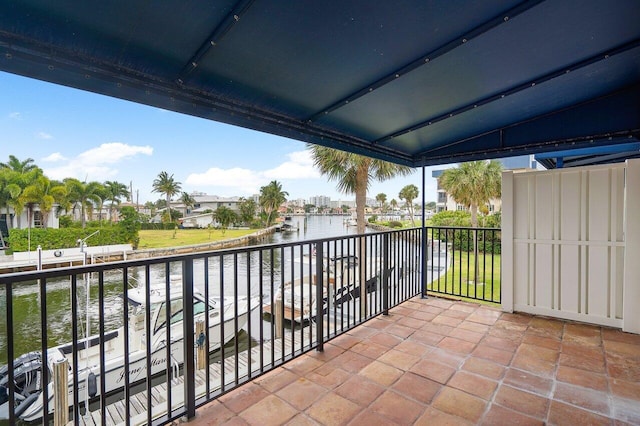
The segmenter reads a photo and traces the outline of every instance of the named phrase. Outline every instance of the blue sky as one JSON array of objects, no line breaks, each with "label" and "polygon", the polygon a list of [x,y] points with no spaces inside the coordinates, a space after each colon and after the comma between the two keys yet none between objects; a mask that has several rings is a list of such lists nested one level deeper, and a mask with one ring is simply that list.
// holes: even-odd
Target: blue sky
[{"label": "blue sky", "polygon": [[[162,170],[172,174],[186,192],[198,191],[217,196],[248,196],[259,192],[259,188],[274,180],[281,182],[290,199],[308,198],[315,195],[326,195],[334,199],[353,200],[355,196],[338,193],[334,182],[329,181],[314,168],[305,144],[301,142],[87,92],[0,72],[0,162],[6,162],[11,154],[22,160],[32,157],[51,179],[74,177],[84,181],[99,181],[114,180],[132,186],[141,203],[158,200],[162,195],[152,192],[152,182]],[[398,199],[398,192],[407,184],[415,184],[421,190],[421,169],[416,169],[412,175],[383,182],[372,182],[368,195],[373,198],[380,192],[387,194],[387,200]],[[436,180],[430,177],[432,168],[427,168],[426,199],[431,201],[436,199]]]}]

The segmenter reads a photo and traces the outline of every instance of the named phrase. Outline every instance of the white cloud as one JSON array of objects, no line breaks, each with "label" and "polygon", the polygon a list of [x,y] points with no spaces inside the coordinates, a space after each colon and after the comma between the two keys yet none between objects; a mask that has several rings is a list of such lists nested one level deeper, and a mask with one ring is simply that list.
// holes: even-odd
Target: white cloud
[{"label": "white cloud", "polygon": [[216,168],[211,168],[203,173],[193,173],[188,176],[185,183],[195,187],[214,187],[227,188],[235,190],[239,190],[247,194],[253,194],[259,192],[259,188],[264,185],[264,178],[261,177],[259,172],[241,168],[224,169]]},{"label": "white cloud", "polygon": [[19,112],[13,112],[9,114],[9,118],[11,119],[20,120],[21,118],[21,113]]},{"label": "white cloud", "polygon": [[53,136],[50,134],[40,131],[42,132],[39,132],[35,135],[40,139],[45,139],[43,140],[53,139]]},{"label": "white cloud", "polygon": [[310,151],[298,151],[288,154],[289,160],[274,168],[264,171],[264,176],[270,179],[296,179],[319,178],[320,174],[316,168],[314,168],[313,161]]},{"label": "white cloud", "polygon": [[284,180],[315,179],[320,177],[319,173],[313,166],[313,161],[308,151],[298,151],[288,154],[288,160],[274,168],[262,171],[258,171],[240,168],[223,169],[219,168],[211,168],[203,173],[191,173],[184,183],[198,189],[210,188],[220,195],[236,194],[238,190],[248,195],[259,193],[261,187],[273,180]]},{"label": "white cloud", "polygon": [[76,159],[83,164],[90,165],[113,164],[133,157],[139,154],[152,155],[153,151],[153,148],[149,146],[135,146],[116,142],[114,143],[106,143],[102,144],[98,147],[91,149],[80,154]]},{"label": "white cloud", "polygon": [[53,153],[48,156],[43,158],[42,161],[47,162],[58,162],[67,160],[68,159],[61,154],[62,153],[57,152]]},{"label": "white cloud", "polygon": [[52,179],[63,179],[69,177],[74,177],[81,180],[100,181],[112,179],[118,175],[119,170],[113,166],[139,155],[152,155],[154,149],[149,146],[137,146],[120,143],[106,143],[84,152],[73,158],[66,158],[60,153],[54,153],[46,157],[45,161],[64,163],[56,167],[48,168],[44,169],[45,174]]}]

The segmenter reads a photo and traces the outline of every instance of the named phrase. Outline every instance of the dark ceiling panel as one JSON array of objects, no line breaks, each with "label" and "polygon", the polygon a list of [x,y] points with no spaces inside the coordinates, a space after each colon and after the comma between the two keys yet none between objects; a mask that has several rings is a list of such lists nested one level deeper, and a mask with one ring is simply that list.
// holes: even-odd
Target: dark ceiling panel
[{"label": "dark ceiling panel", "polygon": [[[415,166],[560,149],[572,143],[612,144],[609,134],[636,141],[640,132],[639,97],[640,67],[640,3],[636,0],[535,0],[523,1],[483,0],[370,2],[366,0],[280,3],[261,0],[216,1],[120,0],[97,2],[26,0],[20,2],[0,0],[0,70],[14,73],[305,141],[331,146]],[[593,142],[585,142],[590,134],[596,136]]]}]

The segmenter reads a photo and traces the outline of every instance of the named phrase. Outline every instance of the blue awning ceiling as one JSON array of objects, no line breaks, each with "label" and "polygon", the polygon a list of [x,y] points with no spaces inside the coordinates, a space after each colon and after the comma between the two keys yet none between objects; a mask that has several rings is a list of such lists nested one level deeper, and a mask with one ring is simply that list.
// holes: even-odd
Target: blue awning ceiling
[{"label": "blue awning ceiling", "polygon": [[95,2],[24,0],[19,2],[3,1],[0,10],[0,70],[313,143],[334,147],[413,166],[427,165],[638,142],[640,132],[640,2],[633,0],[462,1],[411,0],[388,2],[354,1],[295,2],[186,0],[175,2],[138,0]]}]

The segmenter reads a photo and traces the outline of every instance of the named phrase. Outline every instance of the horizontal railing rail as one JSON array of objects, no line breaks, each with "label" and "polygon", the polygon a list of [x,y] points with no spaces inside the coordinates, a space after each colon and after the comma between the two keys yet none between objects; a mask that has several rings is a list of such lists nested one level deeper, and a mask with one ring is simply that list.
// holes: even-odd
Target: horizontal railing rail
[{"label": "horizontal railing rail", "polygon": [[[68,409],[68,420],[76,424],[164,424],[184,416],[194,417],[196,408],[309,350],[322,350],[325,342],[417,295],[430,291],[499,302],[499,285],[486,285],[500,271],[485,267],[496,262],[495,253],[489,260],[479,257],[500,235],[486,231],[451,228],[427,228],[427,253],[422,248],[423,228],[412,229],[206,252],[0,275],[0,305],[5,304],[0,320],[0,366],[0,403],[5,404],[7,420],[12,424],[31,421],[49,422],[60,395],[67,394],[64,411]],[[67,384],[52,381],[54,366],[67,362],[69,374]],[[485,289],[462,284],[473,269],[475,279],[483,278]]]}]

